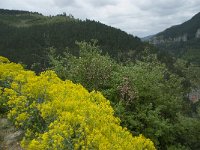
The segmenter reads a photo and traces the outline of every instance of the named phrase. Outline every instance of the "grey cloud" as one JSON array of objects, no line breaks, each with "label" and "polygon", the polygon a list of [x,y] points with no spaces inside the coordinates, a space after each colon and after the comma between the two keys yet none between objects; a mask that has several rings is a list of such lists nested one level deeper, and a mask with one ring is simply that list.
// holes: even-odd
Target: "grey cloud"
[{"label": "grey cloud", "polygon": [[141,1],[138,5],[139,8],[143,11],[148,11],[149,13],[150,14],[158,16],[164,16],[168,15],[175,14],[180,11],[183,11],[184,6],[187,5],[187,0],[181,0],[177,1],[171,0],[156,0],[158,1],[152,0],[141,0]]},{"label": "grey cloud", "polygon": [[53,0],[53,1],[55,5],[55,6],[63,8],[64,7],[74,7],[78,6],[78,2],[75,0]]},{"label": "grey cloud", "polygon": [[89,19],[93,19],[101,22],[121,29],[127,32],[141,37],[156,33],[161,31],[173,25],[181,23],[191,18],[192,16],[200,11],[200,0],[140,0],[136,1],[130,0],[39,0],[0,0],[0,7],[10,9],[20,9],[32,11],[37,11],[46,15],[53,15],[64,12],[73,14],[76,17],[82,19],[88,18]]},{"label": "grey cloud", "polygon": [[101,7],[109,5],[115,5],[120,1],[118,0],[87,0],[88,3],[95,7]]}]

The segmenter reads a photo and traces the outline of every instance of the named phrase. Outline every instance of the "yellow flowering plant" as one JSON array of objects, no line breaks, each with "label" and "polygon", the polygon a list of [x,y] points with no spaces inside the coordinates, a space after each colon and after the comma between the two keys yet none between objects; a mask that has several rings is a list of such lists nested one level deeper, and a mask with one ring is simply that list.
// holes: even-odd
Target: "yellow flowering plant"
[{"label": "yellow flowering plant", "polygon": [[24,70],[20,64],[11,63],[2,57],[0,57],[0,99],[8,109],[7,116],[16,126],[25,130],[25,135],[20,145],[25,149],[32,150],[46,150],[79,149],[96,149],[137,150],[154,150],[155,148],[153,142],[141,135],[139,136],[133,136],[127,129],[120,126],[120,119],[114,116],[114,111],[109,102],[101,93],[96,91],[88,92],[84,87],[79,84],[75,84],[68,80],[64,81],[58,78],[56,74],[52,71],[47,71],[42,73],[38,76],[33,72]]}]

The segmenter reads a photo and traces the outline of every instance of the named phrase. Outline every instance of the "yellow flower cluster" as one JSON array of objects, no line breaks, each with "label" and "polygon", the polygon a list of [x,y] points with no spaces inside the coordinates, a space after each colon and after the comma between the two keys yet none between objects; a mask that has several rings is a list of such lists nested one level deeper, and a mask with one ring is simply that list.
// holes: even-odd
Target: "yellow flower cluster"
[{"label": "yellow flower cluster", "polygon": [[0,63],[9,63],[10,61],[6,58],[2,56],[0,56]]},{"label": "yellow flower cluster", "polygon": [[108,100],[106,100],[102,94],[94,91],[90,93],[79,84],[74,84],[70,81],[63,81],[57,77],[57,75],[52,71],[47,71],[42,73],[38,76],[33,72],[24,70],[21,65],[9,62],[6,58],[0,57],[0,91],[1,89],[0,101],[6,98],[5,104],[9,108],[8,117],[14,122],[16,126],[26,130],[25,136],[21,144],[24,149],[35,150],[48,150],[77,149],[98,149],[105,150],[103,149],[124,150],[154,150],[155,148],[153,142],[141,135],[134,138],[131,133],[126,130],[128,129],[120,127],[120,120],[114,116],[114,112]]}]

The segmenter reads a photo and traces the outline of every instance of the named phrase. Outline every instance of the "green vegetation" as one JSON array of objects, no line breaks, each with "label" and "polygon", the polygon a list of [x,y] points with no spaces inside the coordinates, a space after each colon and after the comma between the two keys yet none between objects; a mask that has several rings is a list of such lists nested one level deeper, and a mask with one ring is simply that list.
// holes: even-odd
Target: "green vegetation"
[{"label": "green vegetation", "polygon": [[[12,63],[4,57],[0,57],[0,114],[6,114],[13,124],[26,132],[22,145],[27,149],[43,149],[47,148],[62,149],[88,149],[125,149],[126,145],[130,149],[154,149],[152,141],[157,149],[164,150],[199,150],[200,144],[200,102],[193,103],[188,97],[188,93],[193,89],[198,89],[200,84],[199,77],[200,73],[199,64],[199,39],[191,39],[186,42],[162,43],[160,50],[149,44],[141,42],[139,38],[130,35],[122,31],[95,21],[74,19],[73,16],[64,14],[55,16],[46,16],[36,13],[21,11],[0,10],[0,54],[7,57],[12,61],[21,63],[28,68],[36,71],[36,73],[24,70],[21,65]],[[199,19],[198,14],[193,20]],[[190,26],[190,21],[184,25]],[[61,132],[68,129],[70,132]],[[185,32],[185,28],[179,32]],[[141,134],[150,139],[144,138]],[[169,51],[173,55],[168,55]]]},{"label": "green vegetation", "polygon": [[36,63],[41,66],[38,68],[43,68],[43,70],[48,67],[48,63],[46,60],[46,48],[53,47],[57,49],[57,53],[62,53],[66,47],[70,48],[73,54],[78,54],[77,47],[75,44],[75,41],[89,41],[92,39],[97,39],[101,47],[104,54],[108,53],[112,57],[119,60],[126,59],[124,55],[131,51],[137,54],[141,52],[148,45],[141,42],[139,38],[133,36],[128,34],[123,31],[114,28],[95,21],[87,20],[82,21],[74,18],[70,15],[68,16],[64,15],[66,14],[49,17],[45,16],[35,13],[28,13],[16,14],[11,12],[11,13],[4,14],[0,15],[0,55],[7,57],[12,61],[17,62],[21,62],[25,64],[30,68],[32,64]]},{"label": "green vegetation", "polygon": [[169,28],[162,32],[161,32],[155,36],[162,36],[165,38],[163,39],[170,38],[175,38],[180,36],[184,36],[182,35],[187,34],[188,39],[191,40],[189,39],[194,39],[195,37],[195,35],[197,31],[200,27],[200,12],[198,13],[193,17],[189,20],[179,25],[176,25]]},{"label": "green vegetation", "polygon": [[200,64],[200,49],[188,49],[184,54],[182,57],[182,59],[187,60],[185,61],[191,62],[197,65]]},{"label": "green vegetation", "polygon": [[44,16],[41,14],[35,12],[21,11],[12,11],[1,9],[0,10],[0,16],[1,20],[0,22],[7,25],[20,28],[21,27],[28,27],[36,25],[45,25],[62,22],[73,21],[77,21],[71,15],[67,16],[65,15],[67,14],[63,14],[55,16]]},{"label": "green vegetation", "polygon": [[[197,141],[200,137],[199,135],[200,131],[199,124],[200,126],[199,115],[196,111],[191,108],[195,106],[198,108],[197,104],[193,104],[186,100],[185,99],[186,91],[183,85],[184,78],[181,77],[169,71],[166,66],[158,61],[156,55],[150,54],[146,51],[146,57],[143,57],[140,61],[125,63],[127,65],[119,64],[107,55],[106,56],[102,55],[100,48],[93,43],[80,42],[82,43],[77,43],[80,48],[80,53],[78,57],[71,54],[68,51],[62,56],[54,54],[55,49],[50,49],[49,58],[51,66],[52,65],[51,69],[55,70],[59,77],[71,80],[76,83],[80,83],[90,90],[97,90],[102,92],[104,96],[110,100],[115,110],[115,114],[122,120],[121,124],[131,130],[133,134],[137,135],[142,134],[151,139],[156,145],[158,149],[196,149],[200,146]],[[191,131],[191,134],[185,131],[187,130]],[[179,66],[178,62],[176,65]]]},{"label": "green vegetation", "polygon": [[114,116],[114,112],[108,100],[99,92],[89,92],[79,84],[75,84],[68,80],[61,81],[53,71],[46,71],[37,76],[36,76],[34,72],[24,70],[20,64],[10,63],[5,57],[0,57],[0,102],[3,102],[4,107],[7,107],[7,116],[13,123],[17,127],[21,129],[25,132],[21,145],[24,149],[31,150],[76,150],[101,149],[99,150],[116,149],[139,150],[143,149],[150,150],[155,150],[153,142],[141,135],[139,136],[133,136],[127,129],[120,126],[120,119]]},{"label": "green vegetation", "polygon": [[197,14],[189,20],[179,25],[173,26],[169,28],[164,31],[157,34],[152,37],[150,41],[154,39],[152,38],[157,38],[158,40],[156,45],[161,51],[165,51],[171,53],[174,57],[183,59],[198,66],[200,65],[200,57],[199,59],[200,53],[200,39],[197,35],[198,30],[200,30],[200,13]]},{"label": "green vegetation", "polygon": [[[193,92],[194,91],[198,91],[200,87],[200,83],[199,79],[200,75],[200,37],[199,39],[200,33],[199,34],[200,28],[200,13],[197,13],[196,15],[189,20],[179,25],[173,26],[169,28],[164,31],[159,33],[151,38],[150,42],[154,42],[155,45],[160,51],[169,53],[174,57],[172,65],[168,66],[172,70],[174,70],[174,73],[178,74],[186,79],[183,84],[187,87],[191,87]],[[197,97],[199,96],[195,96],[193,97]],[[189,90],[188,93],[190,93]]]}]

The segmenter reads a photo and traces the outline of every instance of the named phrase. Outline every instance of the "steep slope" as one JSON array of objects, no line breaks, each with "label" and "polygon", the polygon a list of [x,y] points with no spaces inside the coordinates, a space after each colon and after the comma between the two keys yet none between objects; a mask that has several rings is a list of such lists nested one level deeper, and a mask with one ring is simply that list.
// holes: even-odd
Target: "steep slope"
[{"label": "steep slope", "polygon": [[188,61],[196,64],[200,64],[200,12],[197,14],[189,20],[179,25],[176,25],[169,28],[164,31],[157,34],[148,40],[153,44],[155,45],[161,49],[161,50],[170,52],[175,55],[174,56],[178,57],[183,58]]},{"label": "steep slope", "polygon": [[100,46],[103,50],[103,52],[108,54],[115,58],[129,52],[130,50],[134,50],[137,53],[144,49],[147,44],[142,43],[139,38],[130,35],[125,32],[120,30],[95,21],[74,19],[73,16],[64,14],[55,16],[44,16],[38,13],[34,13],[25,11],[1,10],[0,11],[0,55],[6,56],[13,61],[18,62],[22,62],[30,67],[35,62],[42,64],[42,68],[47,65],[45,61],[46,49],[50,47],[55,47],[61,54],[67,46],[75,53],[78,54],[77,46],[75,45],[75,41],[89,41],[92,39],[97,39]]},{"label": "steep slope", "polygon": [[164,31],[157,34],[150,38],[150,40],[156,44],[158,44],[166,42],[179,42],[183,41],[184,42],[189,41],[191,40],[200,38],[200,12],[194,16],[189,20],[179,25],[176,25],[169,28],[165,30]]},{"label": "steep slope", "polygon": [[162,32],[157,34],[157,36],[163,36],[164,39],[175,38],[180,37],[185,35],[186,36],[186,40],[190,40],[195,38],[199,38],[200,36],[200,12],[194,16],[189,20],[179,25],[171,26],[173,27],[169,28]]}]

